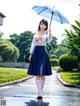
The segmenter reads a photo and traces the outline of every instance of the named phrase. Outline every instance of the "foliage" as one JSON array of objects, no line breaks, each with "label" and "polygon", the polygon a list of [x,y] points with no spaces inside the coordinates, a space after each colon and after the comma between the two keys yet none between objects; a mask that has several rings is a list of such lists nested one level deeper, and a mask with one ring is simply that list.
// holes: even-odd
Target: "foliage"
[{"label": "foliage", "polygon": [[65,42],[65,46],[69,49],[69,53],[73,56],[74,59],[75,57],[78,62],[78,67],[80,63],[80,19],[78,22],[76,19],[75,24],[76,25],[70,25],[72,26],[70,30],[65,29],[65,33],[64,36],[65,34],[67,38],[66,38]]},{"label": "foliage", "polygon": [[57,66],[58,64],[58,59],[54,58],[52,58],[51,57],[50,62],[52,66]]},{"label": "foliage", "polygon": [[33,34],[33,33],[29,31],[26,31],[20,34],[21,35],[14,34],[10,35],[10,41],[14,44],[16,45],[14,46],[17,46],[20,52],[20,57],[19,55],[18,61],[28,61],[29,52],[32,40]]},{"label": "foliage", "polygon": [[47,44],[47,48],[50,58],[53,58],[55,56],[56,58],[56,55],[54,55],[54,51],[57,47],[57,38],[55,37],[53,37],[51,42]]},{"label": "foliage", "polygon": [[53,58],[57,58],[57,57],[54,53],[49,56],[51,60]]},{"label": "foliage", "polygon": [[2,39],[0,39],[0,56],[2,57],[3,61],[16,61],[19,56],[19,50],[14,46],[16,45],[13,45],[10,41]]},{"label": "foliage", "polygon": [[11,35],[10,36],[10,41],[15,45],[17,45],[19,41],[19,37],[21,37],[17,34],[13,34]]},{"label": "foliage", "polygon": [[67,53],[68,51],[68,49],[62,44],[60,44],[60,46],[59,44],[57,48],[54,52],[54,53],[57,57],[58,58],[63,54]]},{"label": "foliage", "polygon": [[3,32],[0,31],[0,38],[2,38],[3,34],[4,36]]},{"label": "foliage", "polygon": [[1,56],[0,57],[0,62],[4,61],[3,60]]},{"label": "foliage", "polygon": [[67,54],[62,54],[64,55],[61,55],[59,59],[59,63],[60,67],[64,69],[65,70],[71,70],[75,68],[77,68],[77,61],[74,59],[73,59],[71,55]]}]

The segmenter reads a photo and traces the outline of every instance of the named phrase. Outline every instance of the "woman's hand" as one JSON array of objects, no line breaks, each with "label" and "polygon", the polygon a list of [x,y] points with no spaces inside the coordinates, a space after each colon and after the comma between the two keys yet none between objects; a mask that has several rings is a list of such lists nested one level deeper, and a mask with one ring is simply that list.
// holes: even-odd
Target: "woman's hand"
[{"label": "woman's hand", "polygon": [[42,41],[42,36],[39,35],[39,40]]},{"label": "woman's hand", "polygon": [[36,37],[36,42],[38,42],[39,43],[42,39],[43,38],[39,35],[40,36]]},{"label": "woman's hand", "polygon": [[36,37],[36,42],[40,41],[39,40],[39,37]]},{"label": "woman's hand", "polygon": [[28,59],[30,62],[32,57],[32,56],[31,53]]}]

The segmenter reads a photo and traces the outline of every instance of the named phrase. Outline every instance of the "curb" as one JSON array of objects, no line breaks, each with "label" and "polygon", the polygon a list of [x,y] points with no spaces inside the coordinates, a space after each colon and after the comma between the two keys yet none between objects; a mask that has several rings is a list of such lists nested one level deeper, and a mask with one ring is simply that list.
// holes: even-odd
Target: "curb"
[{"label": "curb", "polygon": [[57,76],[57,77],[60,82],[65,86],[67,87],[80,88],[80,85],[76,84],[73,84],[67,83],[61,79],[60,74],[59,72]]},{"label": "curb", "polygon": [[17,84],[25,81],[33,77],[34,76],[31,76],[24,78],[13,81],[8,82],[0,84],[0,87],[6,86],[14,84]]}]

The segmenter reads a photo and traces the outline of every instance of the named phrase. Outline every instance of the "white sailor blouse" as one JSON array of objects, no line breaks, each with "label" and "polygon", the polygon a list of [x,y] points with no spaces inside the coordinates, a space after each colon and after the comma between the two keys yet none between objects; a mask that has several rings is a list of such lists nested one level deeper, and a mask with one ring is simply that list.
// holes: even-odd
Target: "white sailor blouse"
[{"label": "white sailor blouse", "polygon": [[52,40],[52,35],[47,35],[49,34],[45,32],[44,35],[41,36],[41,39],[39,39],[39,33],[37,33],[33,36],[32,45],[31,43],[30,53],[32,54],[34,50],[35,46],[46,46],[46,44],[51,42]]}]

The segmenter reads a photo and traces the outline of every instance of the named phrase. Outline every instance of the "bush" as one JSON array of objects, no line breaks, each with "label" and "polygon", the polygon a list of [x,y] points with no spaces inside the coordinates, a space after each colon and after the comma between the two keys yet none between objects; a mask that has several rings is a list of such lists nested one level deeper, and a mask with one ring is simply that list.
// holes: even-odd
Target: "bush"
[{"label": "bush", "polygon": [[58,66],[58,59],[54,58],[50,59],[51,66]]},{"label": "bush", "polygon": [[16,61],[17,60],[19,56],[19,52],[18,48],[9,41],[7,40],[4,39],[0,40],[0,56],[2,57],[3,61]]},{"label": "bush", "polygon": [[52,53],[50,56],[50,58],[57,58],[57,56],[56,55]]},{"label": "bush", "polygon": [[65,70],[72,70],[76,68],[77,68],[77,61],[74,59],[73,59],[71,55],[67,54],[64,54],[60,56],[59,60],[59,64],[61,67],[62,68]]},{"label": "bush", "polygon": [[0,62],[4,61],[3,60],[1,56],[0,57]]}]

